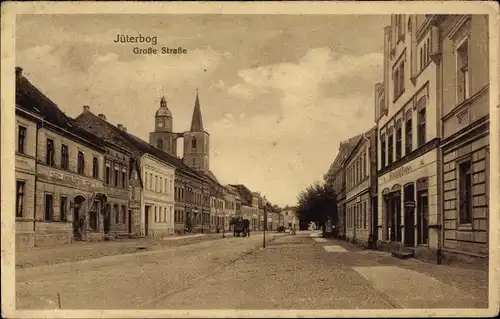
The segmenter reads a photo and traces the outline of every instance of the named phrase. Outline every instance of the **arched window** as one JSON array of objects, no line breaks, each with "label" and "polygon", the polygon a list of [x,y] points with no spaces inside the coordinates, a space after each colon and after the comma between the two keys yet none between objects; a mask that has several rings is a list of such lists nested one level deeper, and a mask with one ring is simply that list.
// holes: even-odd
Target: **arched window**
[{"label": "arched window", "polygon": [[162,149],[163,149],[163,140],[160,138],[158,138],[157,141],[157,148]]},{"label": "arched window", "polygon": [[192,148],[195,149],[196,149],[197,145],[197,142],[196,137],[193,137],[192,140]]}]

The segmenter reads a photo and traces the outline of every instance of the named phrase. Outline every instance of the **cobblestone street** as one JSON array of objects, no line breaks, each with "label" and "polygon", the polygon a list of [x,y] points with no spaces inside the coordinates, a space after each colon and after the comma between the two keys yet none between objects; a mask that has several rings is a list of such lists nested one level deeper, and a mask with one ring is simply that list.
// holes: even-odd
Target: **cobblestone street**
[{"label": "cobblestone street", "polygon": [[53,309],[58,307],[57,296],[59,292],[63,309],[326,309],[452,308],[487,308],[488,282],[487,272],[475,270],[425,264],[414,260],[398,260],[385,253],[361,250],[352,244],[319,238],[312,238],[310,232],[300,232],[293,236],[271,233],[268,237],[268,248],[262,249],[262,234],[256,234],[248,238],[220,238],[129,254],[115,255],[72,262],[20,269],[16,270],[17,309]]}]

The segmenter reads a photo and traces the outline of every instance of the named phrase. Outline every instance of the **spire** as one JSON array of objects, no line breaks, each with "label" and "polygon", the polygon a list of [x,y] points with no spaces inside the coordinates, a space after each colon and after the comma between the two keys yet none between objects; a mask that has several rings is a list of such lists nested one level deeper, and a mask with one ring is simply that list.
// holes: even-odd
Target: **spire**
[{"label": "spire", "polygon": [[193,113],[191,127],[190,131],[195,132],[200,132],[204,131],[201,111],[198,94],[198,90],[197,88],[195,104]]},{"label": "spire", "polygon": [[160,103],[160,107],[167,107],[167,104],[165,96],[163,95],[161,98]]}]

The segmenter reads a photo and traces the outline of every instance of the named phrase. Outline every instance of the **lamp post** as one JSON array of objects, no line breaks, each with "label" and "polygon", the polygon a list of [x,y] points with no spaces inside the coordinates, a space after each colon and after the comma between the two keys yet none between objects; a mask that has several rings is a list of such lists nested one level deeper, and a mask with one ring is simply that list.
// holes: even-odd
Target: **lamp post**
[{"label": "lamp post", "polygon": [[266,207],[267,201],[265,197],[264,197],[262,201],[264,208],[264,220],[263,237],[263,248],[266,248],[266,237],[267,219],[267,211]]}]

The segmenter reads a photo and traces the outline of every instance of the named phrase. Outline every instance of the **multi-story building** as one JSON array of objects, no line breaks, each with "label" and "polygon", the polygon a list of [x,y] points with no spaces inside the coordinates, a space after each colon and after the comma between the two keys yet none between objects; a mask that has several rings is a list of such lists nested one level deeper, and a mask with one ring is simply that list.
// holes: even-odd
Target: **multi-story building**
[{"label": "multi-story building", "polygon": [[[17,133],[16,137],[15,164],[16,188],[16,237],[15,242],[17,248],[33,247],[35,244],[34,230],[35,214],[35,188],[37,139],[37,130],[43,115],[36,110],[27,110],[17,103],[16,108],[16,129]],[[20,70],[15,71],[20,72]]]},{"label": "multi-story building", "polygon": [[406,247],[415,249],[417,254],[425,255],[428,250],[436,250],[438,246],[441,204],[437,197],[441,190],[439,166],[439,143],[440,137],[439,126],[440,110],[438,106],[439,97],[436,56],[439,38],[439,29],[424,15],[392,15],[390,25],[384,29],[384,82],[376,85],[376,115],[378,130],[378,206],[379,246],[391,249]]},{"label": "multi-story building", "polygon": [[331,222],[334,227],[332,235],[341,239],[346,239],[346,206],[345,202],[346,196],[346,186],[345,167],[344,163],[347,157],[361,137],[361,135],[358,135],[347,140],[341,142],[339,146],[339,150],[333,162],[330,166],[328,171],[324,176],[324,180],[334,191],[336,198],[337,207],[331,209],[336,212],[332,215],[337,219]]},{"label": "multi-story building", "polygon": [[103,141],[93,134],[77,126],[73,119],[68,117],[47,97],[42,93],[23,76],[21,68],[16,68],[16,105],[27,111],[40,114],[43,119],[38,126],[37,132],[30,136],[36,139],[36,173],[34,219],[34,244],[38,246],[62,243],[70,243],[73,239],[82,240],[103,240],[104,236],[102,208],[108,198],[103,192],[103,186],[104,146]]},{"label": "multi-story building", "polygon": [[298,229],[299,223],[298,218],[296,214],[296,207],[293,207],[287,206],[282,210],[283,216],[283,226],[286,228]]},{"label": "multi-story building", "polygon": [[238,207],[241,207],[240,216],[245,219],[249,219],[250,223],[251,230],[255,230],[257,228],[258,204],[258,199],[254,196],[252,191],[248,189],[245,185],[239,184],[230,184],[230,186],[234,187],[238,192],[239,197],[239,201],[237,201],[236,207],[237,217],[238,215]]},{"label": "multi-story building", "polygon": [[232,218],[236,216],[236,209],[237,191],[235,188],[229,185],[226,185],[225,188],[226,190],[224,194],[224,214],[225,218],[224,223],[224,229],[229,229],[229,222]]},{"label": "multi-story building", "polygon": [[375,161],[376,149],[376,128],[373,128],[363,134],[363,136],[357,143],[345,160],[346,192],[346,238],[351,241],[359,243],[366,247],[371,247],[374,240],[374,233],[377,229],[374,225],[373,220],[376,220],[376,204],[376,198],[372,197],[376,194],[376,165]]},{"label": "multi-story building", "polygon": [[[442,160],[441,173],[444,187],[440,198],[443,202],[444,212],[441,216],[441,224],[443,228],[440,247],[445,259],[464,259],[488,262],[489,236],[489,163],[490,159],[489,144],[489,32],[487,15],[432,15],[425,18],[425,23],[430,23],[433,31],[441,35],[440,41],[435,43],[431,42],[430,57],[440,62],[441,69],[439,71],[442,89],[441,97],[442,117],[441,127],[442,131]],[[437,37],[433,37],[430,41],[437,41]],[[434,223],[432,218],[430,224]]]},{"label": "multi-story building", "polygon": [[[85,125],[88,116],[96,116],[90,113],[90,106],[83,106],[83,112],[74,120],[77,124],[96,135],[104,141],[104,191],[107,195],[107,201],[104,208],[103,229],[106,236],[114,237],[124,235],[128,236],[133,234],[133,209],[138,207],[129,202],[133,188],[130,183],[130,174],[133,163],[130,151],[117,144],[104,128],[107,125],[96,125],[89,127]],[[105,115],[99,114],[95,122],[100,124],[106,121]]]}]

